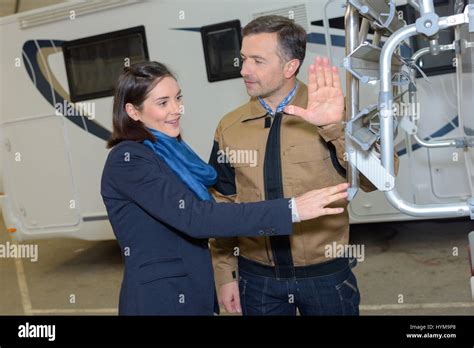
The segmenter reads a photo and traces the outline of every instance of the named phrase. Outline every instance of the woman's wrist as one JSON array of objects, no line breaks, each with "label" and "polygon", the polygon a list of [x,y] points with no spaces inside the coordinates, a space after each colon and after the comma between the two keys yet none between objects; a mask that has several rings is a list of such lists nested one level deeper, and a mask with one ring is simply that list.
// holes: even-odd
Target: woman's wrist
[{"label": "woman's wrist", "polygon": [[292,218],[292,222],[294,223],[302,221],[301,220],[298,211],[295,197],[292,197],[290,201],[291,210]]}]

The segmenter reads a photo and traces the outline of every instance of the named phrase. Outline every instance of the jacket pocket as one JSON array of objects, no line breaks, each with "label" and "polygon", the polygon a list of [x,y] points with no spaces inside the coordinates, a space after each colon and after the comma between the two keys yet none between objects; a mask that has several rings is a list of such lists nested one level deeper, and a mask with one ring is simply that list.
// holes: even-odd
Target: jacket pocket
[{"label": "jacket pocket", "polygon": [[236,201],[238,203],[243,203],[256,202],[261,201],[261,196],[259,191],[254,189],[249,189],[244,187],[241,190],[237,192]]},{"label": "jacket pocket", "polygon": [[227,159],[232,167],[236,168],[245,167],[249,167],[254,168],[258,166],[259,162],[259,153],[258,149],[254,148],[255,149],[234,149],[230,150]]},{"label": "jacket pocket", "polygon": [[313,141],[305,143],[293,145],[286,149],[284,154],[287,165],[286,170],[286,176],[291,182],[293,196],[315,189],[319,189],[333,185],[336,183],[330,158],[330,154],[328,150],[324,145],[317,141]]},{"label": "jacket pocket", "polygon": [[229,159],[230,163],[234,170],[235,176],[235,183],[237,192],[241,192],[243,190],[254,189],[258,188],[258,184],[260,176],[261,169],[259,165],[259,151],[256,149],[240,149],[238,150],[228,150],[230,151],[234,151],[234,156]]},{"label": "jacket pocket", "polygon": [[183,261],[182,258],[169,258],[167,259],[156,259],[148,261],[140,265],[138,269],[138,275],[140,284],[145,284],[157,280],[166,278],[183,277],[187,276],[188,274]]},{"label": "jacket pocket", "polygon": [[285,151],[285,155],[288,156],[289,161],[294,164],[314,161],[326,159],[330,156],[329,151],[322,147],[322,145],[315,141],[304,144],[292,145]]}]

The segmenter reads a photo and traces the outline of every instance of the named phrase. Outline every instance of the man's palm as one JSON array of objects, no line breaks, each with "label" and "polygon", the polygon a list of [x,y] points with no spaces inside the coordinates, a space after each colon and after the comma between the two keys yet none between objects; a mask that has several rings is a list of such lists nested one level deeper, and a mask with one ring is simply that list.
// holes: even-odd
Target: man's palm
[{"label": "man's palm", "polygon": [[308,103],[306,109],[292,105],[285,108],[285,112],[301,117],[308,122],[318,126],[323,126],[341,122],[343,117],[344,105],[344,98],[337,69],[336,67],[331,67],[327,59],[322,60],[317,56],[313,65],[310,65],[308,73]]}]

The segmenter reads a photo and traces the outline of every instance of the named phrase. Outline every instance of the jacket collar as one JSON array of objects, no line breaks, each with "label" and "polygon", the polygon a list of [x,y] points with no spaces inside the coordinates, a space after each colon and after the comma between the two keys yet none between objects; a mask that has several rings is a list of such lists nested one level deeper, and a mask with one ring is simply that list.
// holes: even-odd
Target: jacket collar
[{"label": "jacket collar", "polygon": [[[262,118],[267,116],[267,112],[256,97],[252,97],[249,102],[249,109],[250,113],[243,118],[241,122],[246,122]],[[307,101],[307,89],[306,85],[301,82],[301,81],[297,79],[298,85],[299,85],[294,96],[290,101],[288,105],[306,106],[304,105]]]}]

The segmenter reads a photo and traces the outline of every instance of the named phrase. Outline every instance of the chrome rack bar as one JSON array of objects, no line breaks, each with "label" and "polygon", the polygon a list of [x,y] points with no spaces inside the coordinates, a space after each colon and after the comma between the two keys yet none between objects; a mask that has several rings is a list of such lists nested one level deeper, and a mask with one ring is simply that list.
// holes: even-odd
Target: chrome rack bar
[{"label": "chrome rack bar", "polygon": [[[346,41],[345,45],[346,49],[346,55],[348,55],[354,51],[359,44],[359,25],[360,19],[358,9],[347,2],[347,4],[345,15],[345,31]],[[359,113],[359,81],[353,77],[351,73],[347,71],[346,74],[346,122],[352,119]],[[348,190],[348,200],[353,200],[359,189],[358,171],[356,165],[350,161],[348,161],[347,179],[350,184],[350,188]],[[347,154],[354,151],[352,142],[346,135],[345,142],[345,148]]]},{"label": "chrome rack bar", "polygon": [[[394,138],[394,117],[392,108],[393,98],[391,81],[392,71],[391,60],[395,50],[402,41],[410,37],[421,33],[429,37],[433,36],[440,30],[449,27],[469,23],[470,14],[474,5],[468,5],[462,14],[439,18],[434,12],[427,12],[432,6],[432,1],[424,0],[420,2],[420,12],[424,13],[415,23],[404,27],[398,30],[392,35],[388,39],[382,49],[380,67],[380,89],[378,106],[380,111],[380,123],[381,129],[380,134],[381,156],[381,161],[386,170],[393,174],[394,172],[394,150],[393,146]],[[401,198],[394,187],[390,190],[384,191],[387,199],[395,208],[409,215],[423,217],[446,217],[469,216],[474,220],[474,198],[463,203],[435,204],[418,205],[406,202]]]}]

